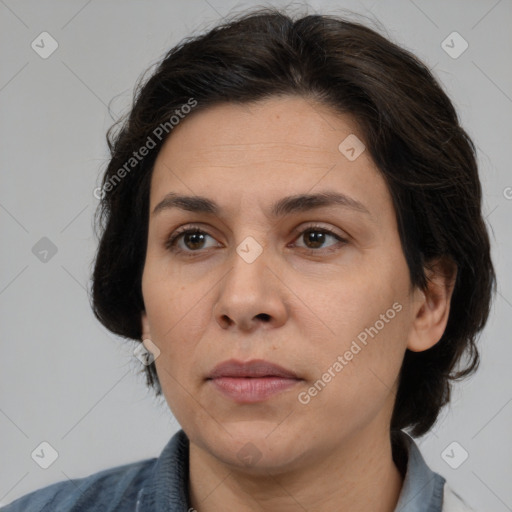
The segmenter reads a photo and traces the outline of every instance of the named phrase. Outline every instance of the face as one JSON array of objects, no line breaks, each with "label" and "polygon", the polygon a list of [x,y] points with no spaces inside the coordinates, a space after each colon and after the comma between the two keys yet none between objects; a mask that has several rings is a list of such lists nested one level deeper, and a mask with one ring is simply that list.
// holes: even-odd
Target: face
[{"label": "face", "polygon": [[[401,247],[392,201],[384,180],[370,157],[353,136],[363,140],[353,120],[316,103],[296,97],[277,97],[249,105],[221,105],[193,113],[175,128],[158,155],[151,182],[149,232],[142,284],[145,312],[142,316],[144,334],[161,350],[155,362],[165,399],[176,418],[194,444],[226,464],[243,467],[243,454],[259,459],[258,468],[291,468],[331,453],[363,436],[373,439],[387,437],[397,380],[416,311],[410,289],[408,269]],[[263,360],[289,370],[296,378],[265,377],[209,379],[216,365],[229,360],[241,362]],[[175,199],[179,196],[202,196],[214,204],[194,203]],[[301,195],[317,196],[308,200],[292,199]]]}]

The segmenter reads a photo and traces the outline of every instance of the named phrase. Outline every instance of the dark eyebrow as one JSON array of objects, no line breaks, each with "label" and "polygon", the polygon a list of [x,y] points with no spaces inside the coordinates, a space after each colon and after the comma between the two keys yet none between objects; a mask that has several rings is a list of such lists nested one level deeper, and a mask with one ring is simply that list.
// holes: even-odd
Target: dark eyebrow
[{"label": "dark eyebrow", "polygon": [[[371,215],[367,208],[360,202],[350,197],[343,194],[326,191],[313,194],[301,194],[282,198],[271,207],[270,216],[275,218],[282,217],[289,214],[304,212],[318,208],[331,206],[335,205],[344,207],[352,210]],[[219,206],[213,201],[207,198],[200,196],[188,196],[180,195],[171,192],[165,196],[163,200],[157,204],[153,211],[153,216],[166,209],[177,208],[188,211],[218,215],[220,211]]]}]

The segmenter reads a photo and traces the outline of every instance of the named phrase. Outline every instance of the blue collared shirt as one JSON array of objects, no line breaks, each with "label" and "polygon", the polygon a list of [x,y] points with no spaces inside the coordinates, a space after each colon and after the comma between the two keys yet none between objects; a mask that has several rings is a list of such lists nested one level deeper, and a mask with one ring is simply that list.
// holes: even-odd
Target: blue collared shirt
[{"label": "blue collared shirt", "polygon": [[[84,478],[59,482],[30,493],[16,500],[2,509],[3,512],[83,512],[87,511],[104,512],[193,512],[188,495],[189,461],[189,441],[183,430],[179,430],[169,441],[158,458],[148,459],[104,470]],[[443,494],[445,478],[429,469],[413,439],[407,434],[401,431],[396,434],[394,443],[401,442],[404,463],[405,477],[395,512],[443,512]],[[393,450],[394,455],[398,448],[394,445]]]}]

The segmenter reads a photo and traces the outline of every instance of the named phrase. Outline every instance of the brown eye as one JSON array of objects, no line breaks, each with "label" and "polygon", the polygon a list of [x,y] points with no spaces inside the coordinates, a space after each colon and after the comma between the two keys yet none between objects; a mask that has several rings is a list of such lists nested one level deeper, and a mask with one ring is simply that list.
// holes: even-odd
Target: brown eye
[{"label": "brown eye", "polygon": [[205,239],[205,234],[201,232],[188,232],[183,234],[183,241],[186,247],[192,250],[200,249],[204,243]]},{"label": "brown eye", "polygon": [[322,246],[325,242],[326,237],[326,233],[316,230],[309,230],[303,233],[303,238],[308,248],[318,248]]},{"label": "brown eye", "polygon": [[173,234],[166,243],[166,248],[172,251],[179,252],[196,252],[202,249],[219,245],[215,243],[211,243],[207,247],[207,239],[210,238],[215,241],[209,234],[196,228],[192,229],[185,229]]},{"label": "brown eye", "polygon": [[[347,242],[343,238],[328,229],[324,228],[309,227],[301,232],[297,240],[303,240],[305,248],[310,250],[321,249],[330,249],[338,243],[336,242]],[[334,239],[334,242],[327,245],[324,244],[330,239]]]}]

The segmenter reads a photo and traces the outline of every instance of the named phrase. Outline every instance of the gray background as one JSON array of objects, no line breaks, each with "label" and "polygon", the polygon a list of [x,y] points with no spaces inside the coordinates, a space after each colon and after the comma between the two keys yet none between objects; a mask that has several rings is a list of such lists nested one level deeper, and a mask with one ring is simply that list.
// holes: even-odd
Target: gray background
[{"label": "gray background", "polygon": [[[93,317],[86,294],[96,242],[92,230],[92,215],[98,201],[92,193],[107,162],[106,131],[113,119],[127,111],[137,77],[183,37],[206,29],[229,13],[262,3],[213,0],[173,1],[26,1],[0,0],[0,145],[0,220],[2,243],[0,267],[1,348],[0,373],[0,504],[5,504],[30,491],[67,478],[77,478],[110,467],[158,455],[169,438],[179,427],[162,399],[156,400],[145,388],[140,362],[131,354],[135,345],[109,334]],[[463,124],[478,146],[487,221],[490,227],[500,290],[488,325],[481,338],[482,364],[477,376],[456,387],[450,408],[445,410],[436,428],[419,442],[427,463],[476,509],[497,512],[512,510],[512,384],[510,376],[512,313],[512,275],[508,267],[511,253],[512,174],[510,168],[512,73],[510,68],[512,0],[453,1],[354,1],[310,2],[309,11],[341,13],[340,7],[370,17],[390,38],[414,52],[432,68],[456,104]],[[58,459],[45,471],[32,460],[31,453],[44,440],[58,451]],[[30,46],[42,31],[48,31],[60,46],[48,59],[42,59]],[[467,50],[456,59],[448,55],[440,44],[455,30],[470,44]],[[454,440],[459,444],[453,453],[460,458],[463,447],[470,457],[456,469],[452,469],[441,455]],[[31,250],[43,236],[51,240],[58,250],[42,262]]]}]

